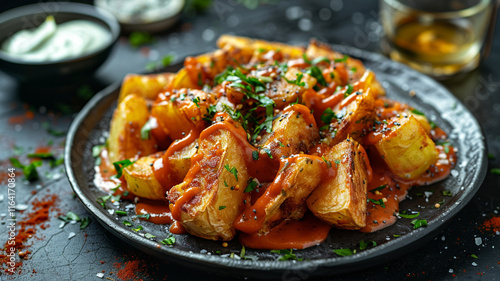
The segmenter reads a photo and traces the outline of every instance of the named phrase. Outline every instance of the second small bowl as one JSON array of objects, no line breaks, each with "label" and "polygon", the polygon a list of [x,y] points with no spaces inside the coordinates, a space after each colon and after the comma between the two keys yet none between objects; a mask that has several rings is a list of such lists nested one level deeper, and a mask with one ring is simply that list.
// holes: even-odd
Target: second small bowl
[{"label": "second small bowl", "polygon": [[13,57],[0,50],[0,69],[12,76],[22,83],[59,84],[70,83],[89,76],[102,65],[109,55],[120,34],[120,26],[115,17],[105,10],[89,5],[75,3],[59,2],[45,2],[42,3],[24,6],[10,10],[0,14],[0,45],[7,39],[19,31],[27,29],[32,29],[41,25],[48,16],[52,15],[58,24],[74,20],[86,20],[97,24],[101,26],[111,34],[111,39],[103,46],[92,52],[75,57],[56,61],[38,62],[32,62]]}]

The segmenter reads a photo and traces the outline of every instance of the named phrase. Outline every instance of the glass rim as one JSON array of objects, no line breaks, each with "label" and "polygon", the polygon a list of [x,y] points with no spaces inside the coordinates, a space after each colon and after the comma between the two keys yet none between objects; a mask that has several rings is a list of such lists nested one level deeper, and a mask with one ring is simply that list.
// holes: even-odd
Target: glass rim
[{"label": "glass rim", "polygon": [[412,12],[431,15],[436,18],[443,18],[464,17],[468,17],[473,16],[485,10],[493,0],[481,0],[476,4],[470,7],[460,10],[455,11],[437,12],[432,12],[418,9],[410,7],[404,4],[397,0],[381,0],[385,3],[393,8],[401,11]]}]

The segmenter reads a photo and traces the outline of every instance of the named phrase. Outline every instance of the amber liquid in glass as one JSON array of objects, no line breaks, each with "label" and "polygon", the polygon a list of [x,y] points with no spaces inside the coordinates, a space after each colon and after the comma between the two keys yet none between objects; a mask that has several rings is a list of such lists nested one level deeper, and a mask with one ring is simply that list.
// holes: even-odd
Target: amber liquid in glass
[{"label": "amber liquid in glass", "polygon": [[394,36],[391,41],[393,48],[391,55],[394,59],[409,62],[414,68],[426,68],[440,71],[442,74],[453,73],[458,71],[479,57],[479,51],[480,43],[473,35],[472,30],[467,27],[467,21],[435,21],[427,23],[421,21],[416,18],[408,18],[401,21],[395,29]]}]

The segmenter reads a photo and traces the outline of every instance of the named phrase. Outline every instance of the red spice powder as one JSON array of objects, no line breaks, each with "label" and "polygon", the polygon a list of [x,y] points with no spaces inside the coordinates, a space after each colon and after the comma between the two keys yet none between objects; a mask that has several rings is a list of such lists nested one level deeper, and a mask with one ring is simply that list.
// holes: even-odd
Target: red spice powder
[{"label": "red spice powder", "polygon": [[485,221],[482,225],[483,229],[487,231],[491,231],[495,232],[500,231],[500,217],[495,216]]},{"label": "red spice powder", "polygon": [[[124,268],[123,268],[118,271],[117,276],[121,279],[125,281],[128,280],[134,280],[137,278],[136,273],[139,269],[140,261],[138,260],[134,260],[132,261],[128,261],[124,263]],[[116,268],[116,264],[115,262],[115,266]]]},{"label": "red spice powder", "polygon": [[[58,196],[54,194],[50,195],[50,194],[41,199],[42,200],[36,199],[32,202],[33,209],[23,220],[17,221],[17,234],[14,239],[15,243],[14,245],[10,245],[8,240],[0,251],[6,254],[0,254],[0,269],[10,274],[13,273],[7,269],[12,268],[6,263],[10,261],[6,253],[10,253],[9,249],[13,247],[20,258],[27,259],[30,252],[26,250],[27,246],[26,243],[29,238],[33,237],[36,232],[36,228],[31,226],[36,226],[44,223],[49,220],[49,212],[54,206],[58,199]],[[14,267],[19,274],[21,272],[20,267],[23,262],[17,262]]]}]

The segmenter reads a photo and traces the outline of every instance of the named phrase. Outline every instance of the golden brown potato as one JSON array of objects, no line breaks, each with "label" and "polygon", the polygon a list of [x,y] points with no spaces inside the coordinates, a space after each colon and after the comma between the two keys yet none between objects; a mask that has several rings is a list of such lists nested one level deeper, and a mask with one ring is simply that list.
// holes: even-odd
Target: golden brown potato
[{"label": "golden brown potato", "polygon": [[426,116],[421,114],[417,114],[408,110],[406,110],[403,115],[411,115],[417,120],[427,133],[428,134],[430,135],[431,127],[431,126]]},{"label": "golden brown potato", "polygon": [[125,97],[122,102],[120,102],[114,112],[110,127],[110,134],[108,139],[109,157],[111,163],[118,161],[152,154],[152,153],[156,152],[155,145],[155,141],[152,139],[141,139],[141,128],[145,125],[149,118],[149,112],[146,100],[143,97],[132,94]]},{"label": "golden brown potato", "polygon": [[367,177],[367,169],[364,150],[361,145],[352,139],[347,139],[326,151],[323,156],[338,168],[336,176],[322,182],[313,192],[307,200],[308,208],[312,211],[314,215],[326,222],[338,228],[345,229],[359,229],[364,227],[366,223],[366,196],[368,180]]},{"label": "golden brown potato", "polygon": [[361,94],[353,93],[342,101],[342,102],[333,108],[333,111],[337,117],[332,119],[329,129],[331,133],[327,134],[329,144],[334,145],[344,140],[348,137],[351,137],[358,141],[365,133],[367,126],[370,125],[374,117],[374,98],[370,90],[369,90]]},{"label": "golden brown potato", "polygon": [[377,150],[391,171],[398,176],[405,179],[413,179],[419,176],[427,170],[437,159],[438,154],[434,143],[418,120],[411,115],[407,117],[403,117],[391,120],[389,124],[390,129],[384,132],[381,139],[375,145]]},{"label": "golden brown potato", "polygon": [[193,128],[199,132],[205,127],[204,115],[207,114],[208,108],[213,102],[213,97],[210,95],[200,90],[181,89],[167,97],[163,95],[159,96],[160,101],[155,104],[152,109],[152,116],[156,118],[160,128],[164,128],[169,137],[174,140],[184,138]]},{"label": "golden brown potato", "polygon": [[283,156],[289,156],[293,154],[303,153],[307,153],[310,147],[314,145],[319,139],[319,132],[313,116],[308,108],[300,104],[296,104],[285,109],[281,116],[273,121],[273,132],[264,135],[259,144],[265,151],[270,152],[273,158],[276,162]]},{"label": "golden brown potato", "polygon": [[[183,225],[190,234],[207,239],[230,241],[237,233],[233,225],[234,218],[241,212],[244,205],[243,201],[249,198],[249,193],[244,193],[247,181],[249,179],[245,159],[246,144],[242,143],[241,139],[235,135],[236,128],[227,126],[232,129],[225,128],[217,129],[209,127],[200,135],[199,150],[193,159],[191,168],[182,183],[173,187],[168,194],[168,198],[171,203],[170,208],[175,219]],[[212,126],[220,126],[215,124]]]},{"label": "golden brown potato", "polygon": [[148,100],[154,101],[159,93],[162,92],[173,79],[176,75],[172,73],[162,73],[160,74],[139,75],[137,74],[128,74],[124,79],[121,88],[119,97],[118,102],[121,102],[127,96],[133,94],[140,96]]},{"label": "golden brown potato", "polygon": [[332,170],[321,158],[314,156],[302,154],[298,154],[287,158],[282,158],[279,171],[273,183],[267,187],[265,192],[252,206],[248,206],[235,222],[235,226],[240,230],[247,233],[253,233],[258,232],[263,234],[287,219],[298,219],[302,217],[306,209],[305,204],[306,199],[318,185],[328,170]]},{"label": "golden brown potato", "polygon": [[[269,86],[264,93],[268,97],[272,99],[275,103],[277,108],[281,109],[290,104],[297,102],[300,96],[308,89],[313,87],[317,83],[317,79],[310,75],[302,72],[299,68],[292,67],[286,72],[285,77],[287,79],[282,79],[271,82]],[[287,81],[296,81],[298,78],[300,74],[300,81],[304,82],[304,86],[299,86]]]},{"label": "golden brown potato", "polygon": [[142,157],[137,160],[134,164],[127,167],[123,170],[123,174],[125,179],[127,183],[128,189],[134,194],[141,197],[154,200],[164,200],[166,195],[164,190],[153,174],[152,165],[158,158],[160,158],[162,153],[157,153],[152,155]]}]

